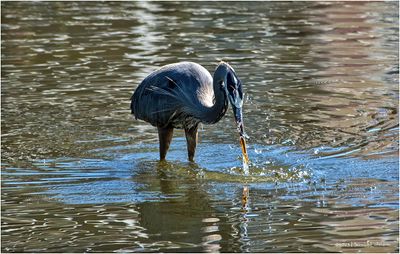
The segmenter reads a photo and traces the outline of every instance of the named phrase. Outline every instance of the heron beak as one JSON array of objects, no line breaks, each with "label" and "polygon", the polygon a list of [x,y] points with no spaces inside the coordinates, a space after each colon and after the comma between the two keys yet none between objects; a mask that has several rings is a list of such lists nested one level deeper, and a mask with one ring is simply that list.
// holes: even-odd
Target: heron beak
[{"label": "heron beak", "polygon": [[237,125],[238,131],[240,135],[240,143],[242,151],[243,159],[246,164],[250,163],[249,162],[246,145],[244,128],[243,121],[242,110],[241,106],[240,108],[233,106],[233,110],[235,119]]}]

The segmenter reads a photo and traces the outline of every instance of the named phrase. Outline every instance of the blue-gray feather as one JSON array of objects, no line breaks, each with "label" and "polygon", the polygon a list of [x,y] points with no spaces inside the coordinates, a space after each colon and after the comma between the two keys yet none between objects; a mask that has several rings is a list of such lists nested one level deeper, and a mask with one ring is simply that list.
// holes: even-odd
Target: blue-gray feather
[{"label": "blue-gray feather", "polygon": [[[225,113],[227,108],[227,101],[223,92],[218,91],[214,91],[213,83],[213,79],[210,74],[205,68],[198,64],[190,62],[183,62],[175,64],[167,65],[159,69],[152,73],[144,79],[135,91],[131,98],[131,110],[136,119],[140,119],[151,123],[153,126],[164,127],[170,126],[176,128],[190,128],[196,126],[199,122],[212,123],[219,121]],[[221,108],[212,110],[218,95],[222,97],[223,102]]]}]

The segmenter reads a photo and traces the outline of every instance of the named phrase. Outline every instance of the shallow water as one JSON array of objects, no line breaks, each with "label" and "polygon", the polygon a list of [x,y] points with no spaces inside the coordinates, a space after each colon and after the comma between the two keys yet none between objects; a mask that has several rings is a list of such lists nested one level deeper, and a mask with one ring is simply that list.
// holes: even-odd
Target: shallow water
[{"label": "shallow water", "polygon": [[[1,104],[2,200],[2,252],[235,252],[398,252],[398,166],[398,76],[398,2],[319,3],[315,2],[210,3],[182,2],[2,2],[2,100]],[[220,60],[228,61],[236,70],[244,85],[245,98],[244,115],[250,163],[250,175],[243,176],[239,139],[231,111],[217,124],[200,127],[200,142],[194,163],[187,162],[184,132],[177,130],[166,162],[158,162],[157,130],[145,123],[133,120],[129,109],[130,95],[144,77],[159,66],[182,60],[196,61],[212,71]]]}]

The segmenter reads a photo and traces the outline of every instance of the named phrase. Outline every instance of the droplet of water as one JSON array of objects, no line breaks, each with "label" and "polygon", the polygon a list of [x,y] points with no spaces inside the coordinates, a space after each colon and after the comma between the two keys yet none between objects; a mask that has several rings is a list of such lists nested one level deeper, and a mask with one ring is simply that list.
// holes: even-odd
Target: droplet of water
[{"label": "droplet of water", "polygon": [[256,154],[261,154],[262,152],[261,148],[260,150],[259,150],[255,148],[254,151]]}]

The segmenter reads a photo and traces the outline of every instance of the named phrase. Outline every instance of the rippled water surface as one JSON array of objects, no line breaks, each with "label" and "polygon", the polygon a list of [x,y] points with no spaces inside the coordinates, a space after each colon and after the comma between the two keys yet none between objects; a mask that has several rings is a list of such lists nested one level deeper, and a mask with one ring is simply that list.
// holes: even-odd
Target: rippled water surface
[{"label": "rippled water surface", "polygon": [[[398,2],[256,2],[13,2],[1,2],[1,80],[2,229],[1,246],[3,252],[323,252],[398,252],[398,180],[398,99],[399,65]],[[200,142],[194,163],[187,162],[184,132],[176,131],[166,162],[158,162],[158,142],[156,129],[145,122],[133,120],[129,108],[131,94],[145,76],[162,65],[185,60],[198,62],[212,72],[220,60],[229,61],[243,82],[245,91],[244,119],[249,140],[250,174],[245,177],[242,173],[239,142],[231,111],[218,123],[200,127]]]}]

